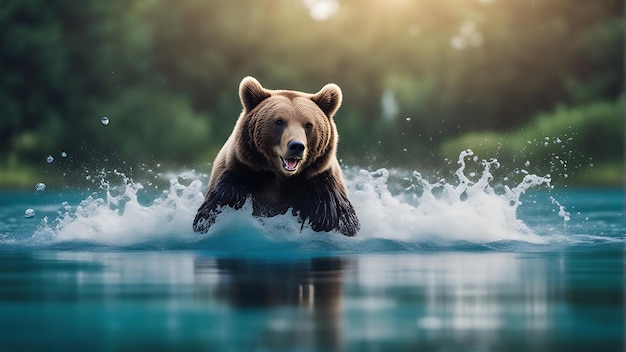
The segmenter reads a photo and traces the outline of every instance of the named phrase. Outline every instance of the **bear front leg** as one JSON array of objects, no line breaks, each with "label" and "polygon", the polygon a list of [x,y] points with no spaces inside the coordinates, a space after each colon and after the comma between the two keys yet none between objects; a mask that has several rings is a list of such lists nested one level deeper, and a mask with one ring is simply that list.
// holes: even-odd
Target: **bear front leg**
[{"label": "bear front leg", "polygon": [[338,217],[337,230],[341,233],[347,236],[351,237],[356,235],[360,228],[360,224],[355,211],[352,205],[346,196],[338,200]]},{"label": "bear front leg", "polygon": [[360,225],[355,210],[345,194],[336,190],[320,194],[317,198],[317,206],[310,212],[308,217],[310,225],[314,231],[330,231],[335,230],[349,237],[355,236],[360,228]]},{"label": "bear front leg", "polygon": [[225,180],[223,180],[215,185],[208,191],[204,201],[198,210],[193,223],[193,228],[195,232],[206,233],[215,222],[217,216],[220,212],[223,206],[228,206],[236,209],[240,209],[246,201],[247,193],[242,185],[233,184]]},{"label": "bear front leg", "polygon": [[308,219],[310,225],[313,230],[317,232],[324,231],[326,232],[335,230],[349,237],[355,236],[360,228],[360,224],[355,211],[348,197],[343,183],[338,182],[330,173],[323,173],[315,178],[312,189],[312,193],[306,202],[302,203],[294,209],[298,211],[303,224]]}]

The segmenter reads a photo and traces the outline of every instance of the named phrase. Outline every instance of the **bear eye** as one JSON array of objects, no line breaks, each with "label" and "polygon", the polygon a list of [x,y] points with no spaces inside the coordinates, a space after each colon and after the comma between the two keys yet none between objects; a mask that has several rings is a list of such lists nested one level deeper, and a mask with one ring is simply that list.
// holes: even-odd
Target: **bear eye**
[{"label": "bear eye", "polygon": [[285,123],[284,122],[283,120],[279,118],[279,120],[278,118],[275,122],[275,125],[280,126],[281,126]]},{"label": "bear eye", "polygon": [[313,126],[313,124],[309,122],[310,123],[306,123],[305,126],[306,129],[311,129]]}]

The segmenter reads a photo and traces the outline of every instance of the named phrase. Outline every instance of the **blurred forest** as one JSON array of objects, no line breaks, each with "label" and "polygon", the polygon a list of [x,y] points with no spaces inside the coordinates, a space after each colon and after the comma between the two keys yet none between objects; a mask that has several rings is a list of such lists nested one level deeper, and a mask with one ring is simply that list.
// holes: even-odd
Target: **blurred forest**
[{"label": "blurred forest", "polygon": [[[471,147],[482,158],[498,157],[502,164],[522,167],[529,164],[546,172],[554,171],[554,158],[569,159],[571,181],[578,184],[621,185],[623,178],[623,79],[624,3],[618,0],[575,1],[569,0],[93,0],[80,3],[70,0],[3,0],[0,9],[0,148],[0,187],[33,186],[42,172],[80,175],[83,170],[122,165],[164,165],[208,171],[213,158],[229,134],[241,110],[237,94],[238,83],[245,75],[255,75],[266,88],[316,91],[330,81],[342,86],[345,101],[336,118],[340,134],[339,156],[343,163],[367,168],[400,167],[413,170],[438,169],[445,160],[453,166],[460,151]],[[105,115],[110,120],[106,126],[100,121]],[[52,164],[46,161],[48,154],[56,159]]]}]

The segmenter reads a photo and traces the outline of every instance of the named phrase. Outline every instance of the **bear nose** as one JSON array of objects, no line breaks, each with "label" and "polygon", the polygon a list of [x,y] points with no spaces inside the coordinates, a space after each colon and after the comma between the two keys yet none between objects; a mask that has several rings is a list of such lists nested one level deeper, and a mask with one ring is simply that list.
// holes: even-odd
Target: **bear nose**
[{"label": "bear nose", "polygon": [[296,140],[289,141],[287,146],[290,152],[294,153],[298,153],[300,154],[304,152],[305,148],[305,147],[304,143]]}]

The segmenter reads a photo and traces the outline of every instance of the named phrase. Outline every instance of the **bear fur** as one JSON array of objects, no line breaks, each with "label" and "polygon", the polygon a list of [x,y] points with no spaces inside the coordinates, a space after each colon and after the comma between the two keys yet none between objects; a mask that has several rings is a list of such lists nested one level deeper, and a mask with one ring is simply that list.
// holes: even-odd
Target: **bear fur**
[{"label": "bear fur", "polygon": [[328,84],[315,94],[286,90],[266,90],[254,77],[245,77],[239,85],[239,95],[243,109],[230,136],[215,159],[205,199],[198,211],[193,223],[194,231],[203,233],[208,231],[222,207],[241,208],[249,197],[252,201],[254,216],[272,216],[285,213],[291,208],[293,216],[298,216],[303,227],[307,221],[314,231],[338,231],[347,236],[354,236],[359,229],[359,222],[354,209],[349,200],[342,173],[336,155],[338,136],[333,117],[343,101],[341,89],[336,84]]}]

